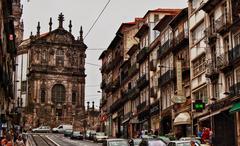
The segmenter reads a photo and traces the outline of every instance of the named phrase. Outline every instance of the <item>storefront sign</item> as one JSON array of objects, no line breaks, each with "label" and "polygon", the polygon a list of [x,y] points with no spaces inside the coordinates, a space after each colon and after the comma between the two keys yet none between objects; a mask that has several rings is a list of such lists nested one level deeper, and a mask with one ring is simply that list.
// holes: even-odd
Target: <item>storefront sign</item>
[{"label": "storefront sign", "polygon": [[184,103],[186,102],[186,98],[183,94],[182,79],[182,64],[181,60],[177,60],[176,63],[176,67],[177,83],[177,95],[173,95],[175,96],[172,98],[171,97],[172,102],[177,103]]}]

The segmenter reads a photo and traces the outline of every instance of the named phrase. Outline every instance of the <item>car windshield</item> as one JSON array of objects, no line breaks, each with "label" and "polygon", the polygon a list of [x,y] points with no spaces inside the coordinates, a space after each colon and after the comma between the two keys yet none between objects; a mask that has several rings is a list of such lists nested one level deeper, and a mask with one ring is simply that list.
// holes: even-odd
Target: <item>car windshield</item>
[{"label": "car windshield", "polygon": [[115,140],[117,141],[113,141],[109,142],[109,146],[128,146],[128,142],[124,140]]},{"label": "car windshield", "polygon": [[105,136],[105,133],[96,133],[97,136]]},{"label": "car windshield", "polygon": [[149,146],[166,146],[166,144],[160,140],[156,140],[152,141],[149,141]]}]

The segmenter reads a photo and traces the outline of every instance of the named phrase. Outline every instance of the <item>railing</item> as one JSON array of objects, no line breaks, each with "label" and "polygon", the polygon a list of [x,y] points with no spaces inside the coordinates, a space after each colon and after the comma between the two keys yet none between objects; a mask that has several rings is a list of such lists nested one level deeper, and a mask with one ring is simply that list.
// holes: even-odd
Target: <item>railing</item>
[{"label": "railing", "polygon": [[223,53],[217,56],[216,66],[218,69],[222,69],[228,66],[229,64],[228,58],[230,58],[227,56],[231,55],[227,52],[226,52],[224,53]]},{"label": "railing", "polygon": [[139,112],[143,110],[146,106],[146,101],[145,101],[141,103],[137,106],[137,112]]},{"label": "railing", "polygon": [[229,88],[230,94],[231,95],[240,95],[240,82],[237,83],[233,85]]},{"label": "railing", "polygon": [[162,86],[171,80],[175,78],[175,70],[168,70],[168,71],[164,73],[164,74],[159,77],[158,81],[158,85]]},{"label": "railing", "polygon": [[139,78],[137,82],[138,88],[142,89],[143,88],[148,84],[148,82],[146,74],[144,75],[143,75]]},{"label": "railing", "polygon": [[135,88],[130,89],[126,92],[126,96],[130,99],[134,99],[138,96],[139,92],[138,88],[137,87],[133,87]]},{"label": "railing", "polygon": [[152,71],[156,71],[157,67],[157,60],[156,59],[152,59],[150,62],[150,70]]},{"label": "railing", "polygon": [[158,54],[158,58],[161,58],[173,45],[173,40],[169,40],[167,41],[162,45],[159,47]]},{"label": "railing", "polygon": [[240,58],[240,44],[239,44],[233,48],[232,51],[232,62],[234,62]]},{"label": "railing", "polygon": [[219,74],[218,70],[216,66],[216,61],[212,60],[209,60],[206,65],[206,77],[209,78],[213,77],[214,76]]},{"label": "railing", "polygon": [[221,29],[227,25],[227,16],[226,18],[227,14],[223,14],[218,18],[216,19],[214,23],[215,23],[215,25],[216,31],[220,31]]},{"label": "railing", "polygon": [[137,62],[139,63],[143,61],[145,59],[146,59],[148,52],[148,47],[145,47],[141,49],[137,55]]},{"label": "railing", "polygon": [[130,68],[128,72],[128,76],[131,76],[138,71],[139,67],[137,63],[136,63],[134,64],[130,67]]},{"label": "railing", "polygon": [[122,107],[123,102],[124,104],[124,99],[122,98],[118,98],[110,107],[110,112],[112,113],[117,110],[121,107]]},{"label": "railing", "polygon": [[176,46],[180,44],[183,40],[188,38],[188,34],[187,36],[184,31],[183,31],[179,33],[177,37],[174,38],[174,46]]}]

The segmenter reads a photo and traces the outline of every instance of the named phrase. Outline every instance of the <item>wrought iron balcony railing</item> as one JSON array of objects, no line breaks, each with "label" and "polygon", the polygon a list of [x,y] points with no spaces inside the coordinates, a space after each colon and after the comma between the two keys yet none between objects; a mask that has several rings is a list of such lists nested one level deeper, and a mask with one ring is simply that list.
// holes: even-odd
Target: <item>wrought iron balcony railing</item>
[{"label": "wrought iron balcony railing", "polygon": [[142,111],[146,106],[146,101],[145,101],[141,103],[137,106],[137,111],[138,113]]},{"label": "wrought iron balcony railing", "polygon": [[173,40],[169,40],[167,41],[162,45],[159,47],[158,54],[158,58],[159,58],[163,57],[165,53],[167,53],[169,49],[173,46]]},{"label": "wrought iron balcony railing", "polygon": [[130,89],[126,92],[126,96],[131,100],[132,100],[139,96],[139,89],[137,87],[133,87],[135,88]]},{"label": "wrought iron balcony railing", "polygon": [[168,70],[168,71],[164,73],[164,74],[159,77],[158,81],[158,85],[161,86],[162,86],[168,82],[175,78],[175,70]]},{"label": "wrought iron balcony railing", "polygon": [[206,65],[206,72],[205,76],[208,78],[213,79],[217,78],[219,74],[219,72],[217,68],[216,61],[212,60],[209,60]]},{"label": "wrought iron balcony railing", "polygon": [[139,89],[142,89],[148,85],[149,81],[147,78],[147,75],[145,74],[143,75],[138,79],[137,84]]},{"label": "wrought iron balcony railing", "polygon": [[148,47],[145,47],[141,49],[137,55],[137,62],[140,63],[144,61],[144,58],[145,60],[148,54]]}]

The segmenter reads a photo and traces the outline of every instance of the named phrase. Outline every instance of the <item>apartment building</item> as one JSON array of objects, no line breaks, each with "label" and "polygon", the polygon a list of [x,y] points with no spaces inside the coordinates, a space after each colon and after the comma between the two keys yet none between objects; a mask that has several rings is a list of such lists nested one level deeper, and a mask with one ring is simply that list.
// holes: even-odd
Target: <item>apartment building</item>
[{"label": "apartment building", "polygon": [[[139,44],[140,48],[139,52],[137,56],[137,61],[139,64],[139,79],[137,82],[138,87],[140,91],[140,95],[138,101],[137,110],[139,123],[139,128],[142,130],[150,130],[150,128],[154,132],[159,130],[159,123],[157,122],[159,118],[158,113],[158,109],[159,107],[157,99],[157,91],[156,84],[157,86],[156,80],[153,79],[156,78],[156,72],[155,74],[151,73],[151,84],[150,81],[150,70],[155,70],[154,65],[156,69],[157,61],[156,63],[157,56],[153,53],[155,52],[156,54],[156,49],[154,49],[156,44],[156,41],[154,42],[160,33],[156,30],[154,30],[154,28],[161,19],[166,15],[173,15],[178,13],[179,9],[163,9],[159,8],[161,9],[152,10],[148,11],[143,18],[145,20],[144,21],[138,32],[137,32],[135,36],[140,39],[139,40]],[[156,111],[149,109],[152,107],[156,108]],[[152,64],[153,63],[151,67],[149,65],[149,60]],[[149,113],[151,110],[152,114],[150,116]],[[152,45],[152,49],[150,49],[151,43]],[[151,54],[150,56],[149,58],[149,53]],[[154,62],[154,58],[155,60],[155,65]],[[151,89],[152,91],[149,90]]]},{"label": "apartment building", "polygon": [[[206,107],[204,111],[200,113],[193,111],[193,116],[194,132],[204,127],[210,127],[213,131],[215,145],[237,145],[239,137],[239,113],[237,112],[239,108],[239,84],[239,61],[238,63],[239,55],[239,5],[240,1],[228,0],[193,0],[189,2],[189,25],[190,29],[189,36],[191,68],[191,93],[193,102],[196,100],[201,100],[206,103]],[[221,133],[225,130],[224,134]]]}]

